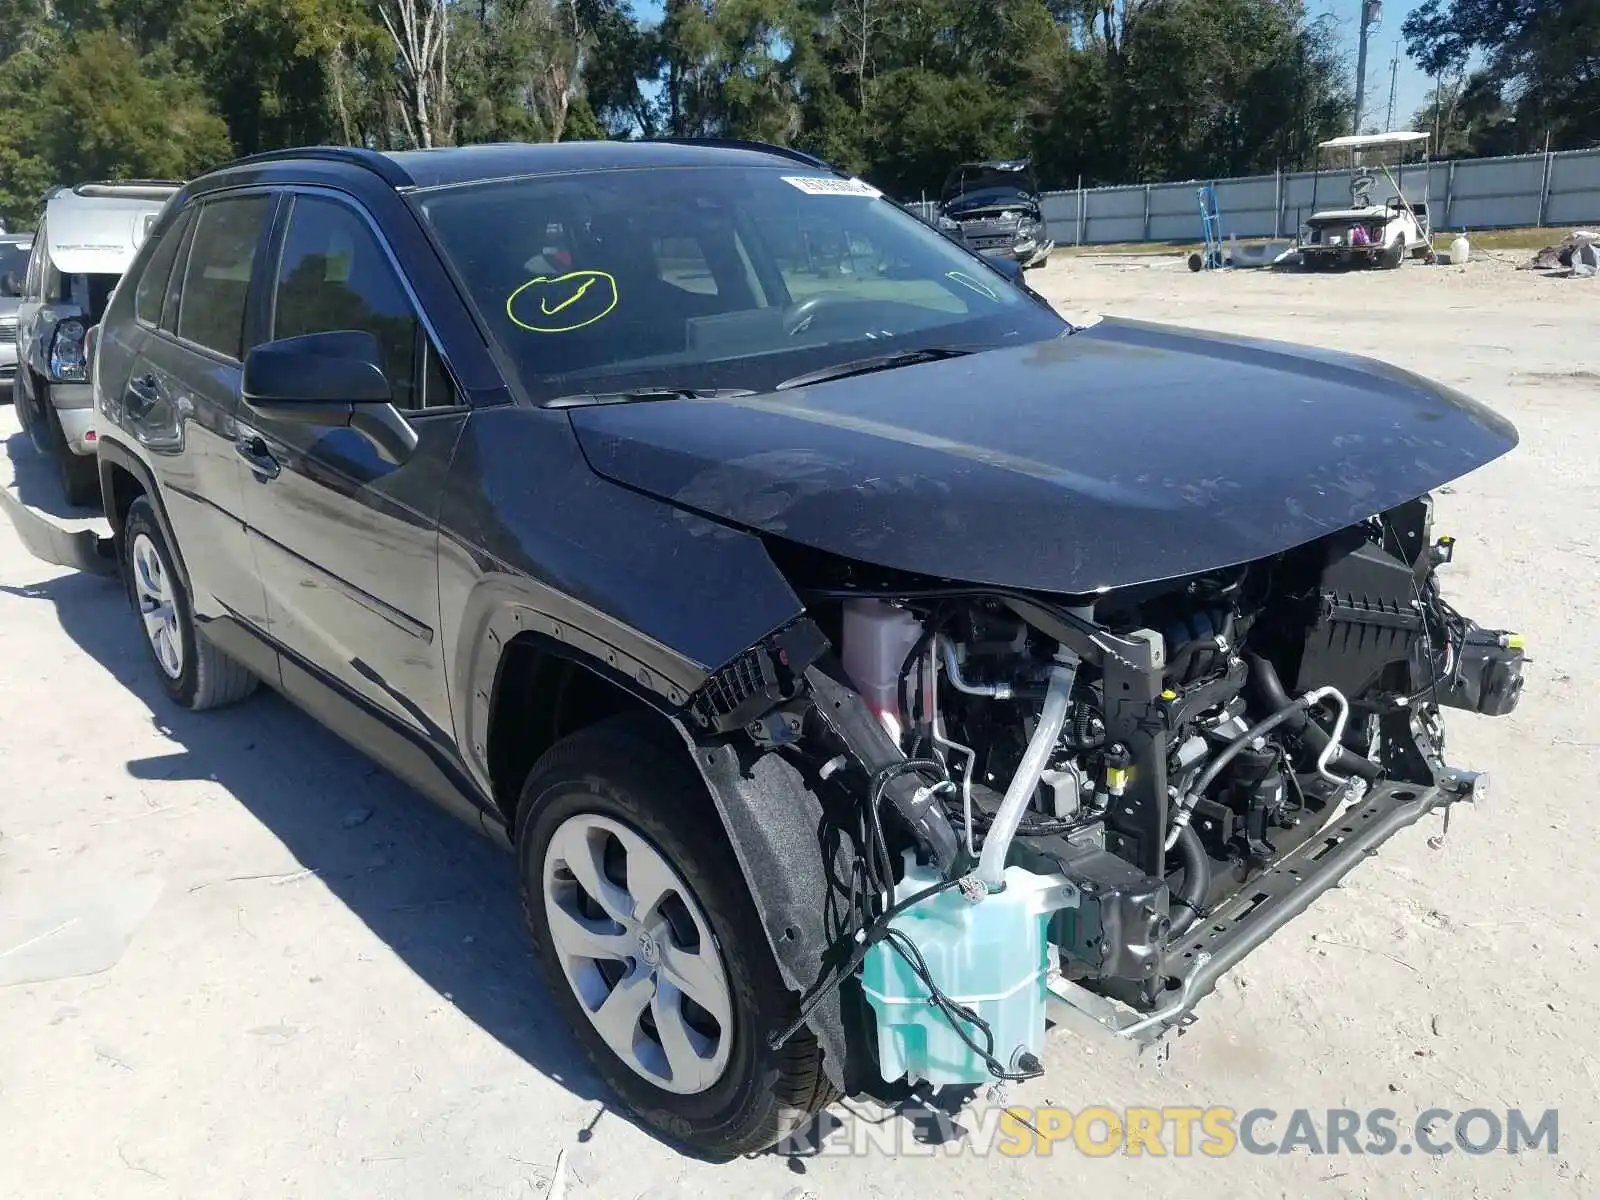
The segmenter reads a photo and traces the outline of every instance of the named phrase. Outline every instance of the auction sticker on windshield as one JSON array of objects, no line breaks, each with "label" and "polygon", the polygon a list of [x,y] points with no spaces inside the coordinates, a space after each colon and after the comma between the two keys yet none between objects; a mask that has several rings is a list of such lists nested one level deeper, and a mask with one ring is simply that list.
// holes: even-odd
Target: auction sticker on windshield
[{"label": "auction sticker on windshield", "polygon": [[860,179],[827,176],[783,176],[785,181],[808,195],[827,196],[855,196],[876,198],[882,193]]}]

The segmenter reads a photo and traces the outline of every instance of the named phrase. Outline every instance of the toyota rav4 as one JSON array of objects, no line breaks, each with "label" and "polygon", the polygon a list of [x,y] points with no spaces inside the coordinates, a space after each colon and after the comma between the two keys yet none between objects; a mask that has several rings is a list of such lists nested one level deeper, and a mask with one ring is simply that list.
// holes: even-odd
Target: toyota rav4
[{"label": "toyota rav4", "polygon": [[[175,703],[196,710],[243,699],[262,680],[514,852],[534,945],[556,1005],[608,1083],[648,1126],[710,1153],[769,1146],[839,1094],[1030,1078],[1072,1051],[1044,1041],[1048,1020],[1137,1044],[1187,1024],[1215,982],[1398,830],[1483,790],[1484,779],[1444,761],[1440,710],[1509,713],[1523,687],[1522,641],[1458,613],[1438,582],[1455,544],[1434,531],[1430,491],[1510,451],[1516,431],[1486,407],[1401,369],[1343,355],[1118,320],[1073,326],[993,264],[815,159],[768,146],[649,142],[464,148],[398,154],[316,148],[246,159],[191,183],[164,212],[105,314],[94,379],[101,485],[119,567],[157,674]],[[853,269],[818,274],[809,246],[849,245]]]}]

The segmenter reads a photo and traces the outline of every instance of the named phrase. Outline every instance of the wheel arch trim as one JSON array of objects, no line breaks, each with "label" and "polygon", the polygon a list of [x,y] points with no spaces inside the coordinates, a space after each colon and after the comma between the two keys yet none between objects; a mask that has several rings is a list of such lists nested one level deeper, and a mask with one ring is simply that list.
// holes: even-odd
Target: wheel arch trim
[{"label": "wheel arch trim", "polygon": [[112,519],[112,535],[119,563],[125,557],[124,532],[114,517],[112,475],[114,469],[124,470],[136,480],[153,509],[159,529],[177,568],[180,580],[187,593],[193,594],[190,576],[182,549],[176,537],[161,493],[153,473],[139,457],[115,439],[102,435],[98,439],[98,465],[103,503],[107,517]]}]

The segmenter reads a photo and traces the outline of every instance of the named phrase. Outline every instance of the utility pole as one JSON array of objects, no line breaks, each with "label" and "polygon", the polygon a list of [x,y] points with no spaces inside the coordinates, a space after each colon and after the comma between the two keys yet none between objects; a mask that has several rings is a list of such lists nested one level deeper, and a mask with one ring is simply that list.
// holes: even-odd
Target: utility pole
[{"label": "utility pole", "polygon": [[1397,85],[1400,39],[1397,38],[1393,55],[1391,61],[1391,84],[1388,105],[1388,113],[1384,131],[1394,130],[1395,111],[1397,96]]},{"label": "utility pole", "polygon": [[1381,24],[1382,10],[1382,0],[1361,0],[1356,84],[1354,104],[1353,133],[1360,134],[1363,112],[1369,35],[1371,30]]}]

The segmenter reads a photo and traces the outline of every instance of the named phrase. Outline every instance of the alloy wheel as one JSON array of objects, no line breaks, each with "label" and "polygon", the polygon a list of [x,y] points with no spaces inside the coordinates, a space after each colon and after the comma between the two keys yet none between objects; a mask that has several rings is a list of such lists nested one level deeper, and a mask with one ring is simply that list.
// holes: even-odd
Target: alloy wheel
[{"label": "alloy wheel", "polygon": [[733,1039],[731,987],[721,955],[699,902],[660,851],[634,829],[599,814],[577,814],[561,824],[548,844],[543,865],[544,906],[549,938],[567,980],[605,1044],[630,1069],[656,1087],[682,1096],[703,1092],[718,1082],[728,1065]]},{"label": "alloy wheel", "polygon": [[181,678],[184,665],[183,643],[172,587],[155,544],[148,535],[141,533],[134,537],[131,548],[135,599],[153,652],[159,667],[171,680]]}]

